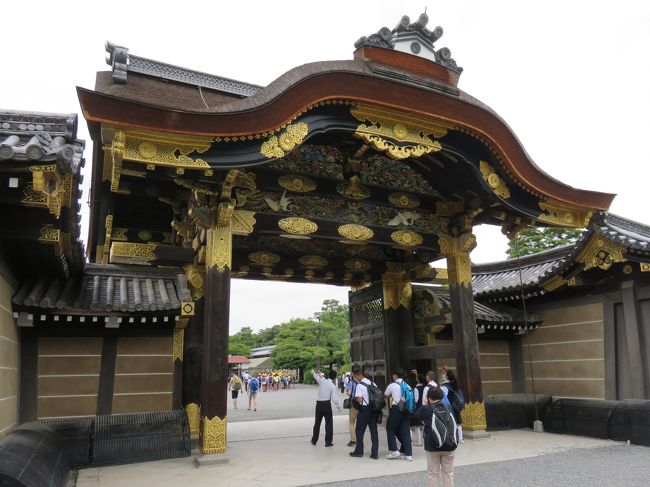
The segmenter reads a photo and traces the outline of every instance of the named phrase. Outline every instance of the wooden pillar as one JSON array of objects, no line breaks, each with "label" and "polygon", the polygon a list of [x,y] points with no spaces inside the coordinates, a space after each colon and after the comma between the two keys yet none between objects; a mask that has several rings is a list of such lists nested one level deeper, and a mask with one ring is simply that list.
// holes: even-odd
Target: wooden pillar
[{"label": "wooden pillar", "polygon": [[386,349],[386,371],[388,383],[393,369],[400,367],[411,370],[412,360],[408,353],[409,348],[414,346],[414,326],[412,310],[412,284],[406,277],[406,273],[402,270],[391,270],[382,276]]},{"label": "wooden pillar", "polygon": [[38,336],[33,328],[21,328],[20,355],[20,379],[19,422],[22,423],[30,421],[34,421],[38,419]]},{"label": "wooden pillar", "polygon": [[195,300],[195,312],[184,331],[182,373],[182,407],[186,410],[191,436],[199,435],[200,417],[200,409],[202,370],[202,348],[204,315],[205,311],[203,293],[203,277],[201,273],[200,288],[195,288],[189,278],[191,292]]},{"label": "wooden pillar", "polygon": [[462,412],[463,428],[470,431],[483,430],[487,429],[485,408],[482,390],[477,333],[474,312],[474,302],[471,281],[471,266],[469,254],[476,245],[476,238],[469,232],[456,235],[440,234],[439,241],[441,252],[447,259],[448,278],[451,304],[453,339],[455,347],[456,373],[460,387],[464,393],[466,401],[466,407]]},{"label": "wooden pillar", "polygon": [[511,374],[512,390],[513,393],[526,393],[526,385],[523,350],[523,341],[521,335],[515,335],[513,339],[509,341],[509,358]]},{"label": "wooden pillar", "polygon": [[626,358],[629,363],[629,370],[635,372],[630,381],[631,387],[631,395],[625,399],[646,399],[650,385],[647,384],[648,380],[648,375],[646,371],[642,347],[638,309],[634,281],[625,281],[621,283],[621,292],[623,304],[625,345],[627,353]]},{"label": "wooden pillar", "polygon": [[102,344],[102,354],[101,358],[96,413],[98,415],[110,415],[112,412],[117,354],[118,336],[104,336]]},{"label": "wooden pillar", "polygon": [[230,286],[230,277],[232,262],[232,226],[231,217],[234,206],[229,202],[220,204],[218,211],[208,232],[205,255],[206,265],[203,343],[201,393],[201,420],[199,438],[199,450],[204,454],[224,453],[227,445],[227,402],[229,318]]}]

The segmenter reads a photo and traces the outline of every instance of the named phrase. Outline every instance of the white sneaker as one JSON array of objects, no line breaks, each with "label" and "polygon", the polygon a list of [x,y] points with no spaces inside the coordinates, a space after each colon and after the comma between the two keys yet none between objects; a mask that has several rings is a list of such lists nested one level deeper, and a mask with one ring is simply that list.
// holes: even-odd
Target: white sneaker
[{"label": "white sneaker", "polygon": [[412,462],[413,461],[413,457],[411,456],[406,456],[406,454],[403,458],[404,460],[408,462]]},{"label": "white sneaker", "polygon": [[390,452],[387,456],[386,454],[386,459],[392,460],[390,459],[396,459],[401,457],[401,453],[398,451],[392,451],[394,452]]}]

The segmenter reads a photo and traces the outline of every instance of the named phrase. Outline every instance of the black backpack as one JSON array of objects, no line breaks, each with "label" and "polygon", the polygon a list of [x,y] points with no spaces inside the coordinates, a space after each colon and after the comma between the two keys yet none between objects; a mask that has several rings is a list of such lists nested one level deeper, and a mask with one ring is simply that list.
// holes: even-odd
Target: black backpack
[{"label": "black backpack", "polygon": [[369,384],[363,384],[367,387],[369,399],[368,407],[369,406],[371,411],[375,412],[379,412],[385,407],[386,403],[383,392],[373,383]]},{"label": "black backpack", "polygon": [[450,408],[441,402],[432,406],[433,411],[431,425],[431,436],[434,448],[438,451],[454,451],[458,445],[458,437],[457,424],[453,413]]}]

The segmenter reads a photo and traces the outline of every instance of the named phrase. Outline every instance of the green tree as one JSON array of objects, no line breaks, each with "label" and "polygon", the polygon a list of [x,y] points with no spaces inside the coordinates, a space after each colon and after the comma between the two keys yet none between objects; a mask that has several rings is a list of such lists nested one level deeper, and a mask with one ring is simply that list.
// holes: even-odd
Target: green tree
[{"label": "green tree", "polygon": [[275,325],[268,328],[261,329],[256,335],[256,340],[255,347],[259,347],[273,345],[275,344],[275,339],[281,329],[281,325]]},{"label": "green tree", "polygon": [[307,369],[314,366],[318,368],[325,364],[341,364],[349,362],[349,336],[348,305],[341,305],[337,300],[325,300],[320,312],[315,313],[314,319],[294,319],[281,325],[279,333],[275,337],[275,348],[272,355],[275,366],[282,368],[296,368]]},{"label": "green tree", "polygon": [[508,242],[508,248],[506,252],[508,259],[516,258],[517,254],[515,245],[515,241],[518,243],[519,257],[541,252],[545,250],[555,248],[560,246],[574,243],[579,238],[582,233],[582,229],[564,228],[526,228],[518,233],[517,238]]},{"label": "green tree", "polygon": [[230,336],[229,341],[229,354],[234,355],[241,355],[250,356],[252,347],[253,349],[256,345],[256,336],[250,327],[242,327],[240,331],[235,334]]}]

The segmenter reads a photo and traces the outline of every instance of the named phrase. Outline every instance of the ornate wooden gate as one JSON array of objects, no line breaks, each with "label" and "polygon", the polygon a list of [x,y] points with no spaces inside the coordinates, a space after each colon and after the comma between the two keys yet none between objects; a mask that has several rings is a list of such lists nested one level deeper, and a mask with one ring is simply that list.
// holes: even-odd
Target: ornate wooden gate
[{"label": "ornate wooden gate", "polygon": [[377,383],[379,387],[384,388],[386,384],[386,352],[384,310],[382,285],[379,283],[349,294],[351,358],[352,368],[362,366],[366,376]]}]

